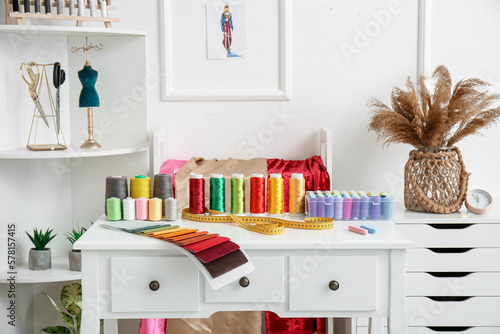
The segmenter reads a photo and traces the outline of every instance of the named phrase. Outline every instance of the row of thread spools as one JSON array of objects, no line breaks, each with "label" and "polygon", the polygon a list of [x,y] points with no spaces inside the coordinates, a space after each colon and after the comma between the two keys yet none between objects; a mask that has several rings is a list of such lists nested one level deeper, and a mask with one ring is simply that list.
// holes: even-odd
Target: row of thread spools
[{"label": "row of thread spools", "polygon": [[126,176],[110,176],[106,178],[105,203],[105,211],[109,221],[126,220],[140,220],[161,221],[164,216],[166,220],[173,221],[177,219],[178,215],[178,208],[177,201],[173,196],[171,174],[157,174],[154,176],[153,189],[153,196],[151,196],[151,178],[143,175],[140,175],[130,178],[130,197],[128,193],[128,181]]},{"label": "row of thread spools", "polygon": [[[230,210],[230,214],[241,215],[249,213],[255,215],[262,215],[266,213],[266,177],[262,174],[257,173],[252,175],[250,179],[250,209],[246,208],[246,200],[245,178],[243,174],[236,173],[231,176],[230,182],[231,196],[230,201],[231,205]],[[270,175],[267,184],[269,196],[267,213],[271,215],[280,215],[284,213],[284,180],[281,174],[275,173]],[[303,174],[299,173],[293,173],[290,180],[289,213],[293,215],[301,215],[305,214],[305,180]],[[203,174],[192,174],[190,177],[189,188],[189,212],[193,214],[203,214],[205,207],[205,180]],[[209,209],[222,212],[226,212],[225,177],[221,174],[212,174],[210,180],[210,199]]]}]

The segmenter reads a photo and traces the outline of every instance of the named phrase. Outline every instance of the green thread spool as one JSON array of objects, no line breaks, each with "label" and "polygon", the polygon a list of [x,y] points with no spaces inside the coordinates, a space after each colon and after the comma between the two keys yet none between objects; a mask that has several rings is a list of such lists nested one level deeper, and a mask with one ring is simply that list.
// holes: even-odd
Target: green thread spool
[{"label": "green thread spool", "polygon": [[231,214],[245,214],[245,179],[243,174],[232,174],[231,183]]},{"label": "green thread spool", "polygon": [[212,174],[210,181],[210,209],[218,211],[225,212],[225,180],[222,174]]},{"label": "green thread spool", "polygon": [[112,197],[107,199],[107,216],[109,221],[117,221],[122,219],[121,199],[116,197]]}]

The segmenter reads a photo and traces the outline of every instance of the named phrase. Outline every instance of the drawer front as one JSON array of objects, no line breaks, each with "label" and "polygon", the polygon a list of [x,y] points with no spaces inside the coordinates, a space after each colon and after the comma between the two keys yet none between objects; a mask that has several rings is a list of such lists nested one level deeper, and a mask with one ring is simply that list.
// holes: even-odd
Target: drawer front
[{"label": "drawer front", "polygon": [[[458,278],[453,272],[446,275],[450,277],[436,277],[428,273],[407,273],[407,295],[410,296],[500,296],[500,273],[470,273]],[[455,275],[455,277],[451,276],[450,275]]]},{"label": "drawer front", "polygon": [[[375,310],[376,304],[376,275],[377,259],[373,256],[342,256],[330,257],[319,260],[311,256],[290,256],[290,310],[325,311],[351,310],[366,311]],[[329,286],[332,281],[338,282],[338,290],[331,290]]]},{"label": "drawer front", "polygon": [[[187,257],[115,257],[111,259],[111,273],[118,273],[126,279],[112,279],[111,286],[111,308],[113,312],[151,312],[174,311],[199,311],[199,277],[198,268]],[[159,287],[155,292],[150,287],[150,283],[157,280]]]},{"label": "drawer front", "polygon": [[437,253],[428,249],[409,249],[407,252],[407,270],[421,272],[440,272],[455,271],[470,272],[493,271],[500,271],[500,248],[496,249],[492,248],[475,248],[462,253]]},{"label": "drawer front", "polygon": [[424,326],[428,327],[435,326],[500,326],[500,317],[499,313],[500,307],[500,297],[474,297],[461,301],[435,301],[425,297],[407,297],[408,317],[408,322],[409,326]]},{"label": "drawer front", "polygon": [[401,224],[397,226],[410,238],[414,241],[416,247],[423,247],[427,248],[440,247],[500,247],[499,234],[500,236],[500,224],[411,224]]},{"label": "drawer front", "polygon": [[246,276],[249,282],[249,286],[242,287],[239,281],[233,282],[218,290],[213,290],[207,282],[205,282],[205,299],[207,303],[229,302],[233,303],[242,302],[274,302],[283,302],[284,298],[284,257],[252,257],[251,260],[254,266],[254,271]]},{"label": "drawer front", "polygon": [[[500,334],[500,327],[472,327],[458,328],[454,327],[448,328],[441,328],[415,327],[408,327],[408,334]],[[368,327],[357,327],[356,334],[369,334]],[[387,327],[384,327],[382,333],[384,334],[388,334]]]}]

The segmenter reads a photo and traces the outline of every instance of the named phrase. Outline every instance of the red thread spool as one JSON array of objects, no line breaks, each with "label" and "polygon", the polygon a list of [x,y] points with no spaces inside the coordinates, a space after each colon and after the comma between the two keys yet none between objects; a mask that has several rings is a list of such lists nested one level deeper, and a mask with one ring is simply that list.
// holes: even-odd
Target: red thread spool
[{"label": "red thread spool", "polygon": [[265,178],[263,174],[256,173],[251,176],[250,182],[250,212],[253,214],[265,214],[265,194],[266,196],[265,187]]},{"label": "red thread spool", "polygon": [[202,174],[193,174],[190,176],[189,193],[189,212],[193,214],[204,214],[205,204],[205,181]]}]

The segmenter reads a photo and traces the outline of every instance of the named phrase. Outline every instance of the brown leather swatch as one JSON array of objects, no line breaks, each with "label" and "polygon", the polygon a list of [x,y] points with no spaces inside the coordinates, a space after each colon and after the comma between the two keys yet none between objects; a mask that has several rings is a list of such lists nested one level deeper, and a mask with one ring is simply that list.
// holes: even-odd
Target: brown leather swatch
[{"label": "brown leather swatch", "polygon": [[213,278],[216,278],[248,262],[248,260],[244,254],[243,254],[240,249],[234,251],[215,260],[208,263],[204,264],[204,266],[208,271]]}]

